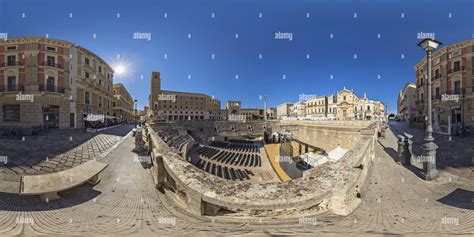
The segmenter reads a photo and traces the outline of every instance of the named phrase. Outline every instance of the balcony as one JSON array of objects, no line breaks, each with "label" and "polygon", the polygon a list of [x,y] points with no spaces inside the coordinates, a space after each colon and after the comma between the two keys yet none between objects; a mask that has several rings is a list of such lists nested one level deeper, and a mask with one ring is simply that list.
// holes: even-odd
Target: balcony
[{"label": "balcony", "polygon": [[447,94],[452,95],[464,95],[466,93],[466,89],[465,88],[461,89],[462,88],[456,88],[458,89],[450,90],[448,91]]},{"label": "balcony", "polygon": [[46,85],[39,85],[39,91],[51,92],[62,93],[64,94],[65,92],[65,88],[56,86]]},{"label": "balcony", "polygon": [[448,74],[460,71],[462,71],[466,68],[463,66],[459,66],[461,67],[455,67],[451,69],[448,70]]},{"label": "balcony", "polygon": [[15,66],[21,66],[21,63],[18,61],[10,61],[8,62],[7,62],[0,64],[0,67],[4,67]]},{"label": "balcony", "polygon": [[441,94],[437,94],[432,96],[432,100],[440,100],[441,98]]},{"label": "balcony", "polygon": [[62,65],[60,64],[58,64],[54,62],[48,61],[46,61],[41,64],[44,66],[54,67],[57,68],[62,69]]},{"label": "balcony", "polygon": [[24,85],[10,84],[11,85],[4,86],[0,86],[0,92],[21,92],[19,91],[23,92],[24,90]]},{"label": "balcony", "polygon": [[441,78],[441,74],[438,74],[434,76],[433,75],[432,80],[436,80]]}]

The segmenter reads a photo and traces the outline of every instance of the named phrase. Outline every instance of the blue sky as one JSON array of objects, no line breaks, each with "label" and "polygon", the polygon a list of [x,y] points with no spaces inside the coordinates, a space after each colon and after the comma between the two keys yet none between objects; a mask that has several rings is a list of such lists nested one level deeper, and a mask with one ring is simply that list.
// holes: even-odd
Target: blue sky
[{"label": "blue sky", "polygon": [[[438,41],[449,44],[472,38],[474,26],[472,13],[474,1],[468,0],[360,0],[319,1],[311,0],[219,0],[173,0],[129,0],[80,0],[59,1],[55,0],[0,0],[0,32],[7,32],[9,38],[24,36],[43,36],[70,41],[94,52],[112,65],[122,62],[128,65],[130,72],[113,80],[124,84],[134,98],[138,99],[139,109],[146,105],[152,71],[161,71],[163,89],[206,93],[220,99],[223,107],[226,100],[241,100],[243,107],[264,107],[260,97],[266,95],[272,107],[286,101],[297,101],[300,94],[328,95],[345,87],[352,89],[361,97],[365,91],[369,98],[386,102],[389,111],[395,111],[398,92],[407,82],[414,81],[413,65],[419,61],[425,53],[417,47],[417,32],[434,32]],[[134,32],[151,33],[151,41],[133,39]],[[292,33],[292,41],[275,39],[275,32]]]}]

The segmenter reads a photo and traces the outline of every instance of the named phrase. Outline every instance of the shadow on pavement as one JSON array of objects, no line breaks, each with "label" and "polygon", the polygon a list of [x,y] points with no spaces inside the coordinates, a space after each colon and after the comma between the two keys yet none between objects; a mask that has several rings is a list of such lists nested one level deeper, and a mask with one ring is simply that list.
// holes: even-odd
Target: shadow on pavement
[{"label": "shadow on pavement", "polygon": [[474,191],[464,190],[466,189],[457,188],[452,192],[442,198],[437,200],[438,202],[451,206],[464,209],[473,210],[474,210]]},{"label": "shadow on pavement", "polygon": [[45,211],[61,209],[76,206],[89,201],[95,198],[101,194],[101,192],[93,189],[95,187],[89,184],[84,184],[84,185],[65,191],[59,193],[60,199],[53,201],[47,203],[43,201],[37,196],[21,196],[17,194],[4,193],[0,193],[0,210],[5,211],[23,212],[26,211]]}]

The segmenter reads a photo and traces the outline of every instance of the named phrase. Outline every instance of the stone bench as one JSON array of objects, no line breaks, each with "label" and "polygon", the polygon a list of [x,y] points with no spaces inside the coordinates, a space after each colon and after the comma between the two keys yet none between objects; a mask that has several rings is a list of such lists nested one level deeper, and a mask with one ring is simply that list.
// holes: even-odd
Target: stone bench
[{"label": "stone bench", "polygon": [[20,195],[39,195],[42,200],[48,202],[54,200],[59,199],[58,192],[74,188],[74,187],[79,186],[87,182],[94,185],[100,182],[99,173],[103,171],[108,165],[94,160],[90,160],[85,163],[69,169],[54,173],[39,175],[21,176]]}]

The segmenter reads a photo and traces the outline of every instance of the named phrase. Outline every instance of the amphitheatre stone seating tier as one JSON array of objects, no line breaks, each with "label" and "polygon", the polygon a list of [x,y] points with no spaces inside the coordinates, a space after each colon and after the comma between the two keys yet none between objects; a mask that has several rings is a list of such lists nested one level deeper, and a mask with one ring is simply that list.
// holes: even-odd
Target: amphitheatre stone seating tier
[{"label": "amphitheatre stone seating tier", "polygon": [[153,130],[159,135],[161,139],[167,143],[169,147],[172,147],[178,150],[178,151],[185,152],[185,149],[186,145],[190,144],[195,141],[194,140],[187,132],[187,131],[181,128],[173,128],[169,126],[160,126],[159,124],[156,124],[152,125]]},{"label": "amphitheatre stone seating tier", "polygon": [[94,160],[91,160],[87,162],[69,169],[53,173],[38,175],[21,176],[20,195],[40,195],[41,199],[45,201],[51,201],[60,198],[57,193],[66,190],[73,188],[87,182],[94,185],[100,182],[99,173],[103,171],[108,165]]},{"label": "amphitheatre stone seating tier", "polygon": [[[284,183],[259,183],[237,182],[232,180],[232,172],[238,180],[240,172],[224,171],[223,165],[218,169],[218,163],[202,161],[201,169],[181,158],[178,154],[167,149],[167,145],[148,125],[145,129],[147,136],[153,164],[152,175],[157,186],[164,187],[166,195],[170,196],[174,200],[179,199],[180,206],[184,203],[186,211],[196,215],[207,215],[214,216],[218,215],[235,216],[273,217],[278,216],[282,218],[297,213],[307,214],[329,210],[336,214],[347,215],[353,211],[360,203],[360,190],[370,169],[371,162],[374,158],[374,147],[376,138],[377,124],[371,123],[355,125],[351,123],[346,124],[338,122],[328,121],[325,127],[323,123],[300,123],[296,122],[291,123],[299,127],[298,139],[329,150],[338,144],[350,149],[340,161],[336,163],[328,162],[309,171],[301,178]],[[284,125],[278,121],[272,121],[265,125],[276,130]],[[227,175],[231,180],[219,178],[219,171],[223,177]],[[343,139],[346,135],[352,137]],[[318,140],[318,144],[312,143]]]}]

